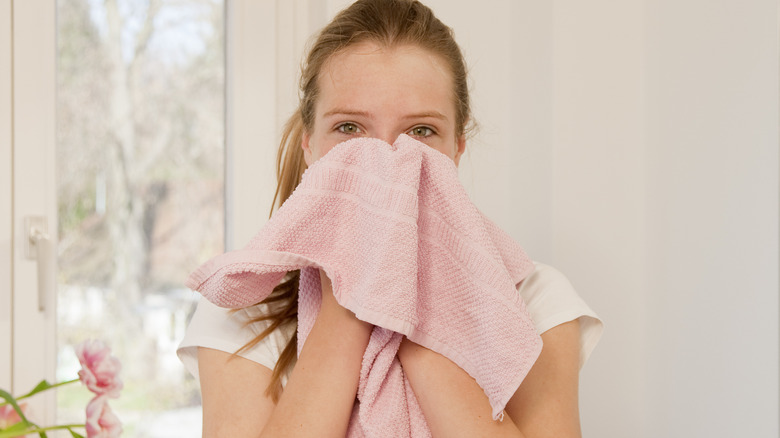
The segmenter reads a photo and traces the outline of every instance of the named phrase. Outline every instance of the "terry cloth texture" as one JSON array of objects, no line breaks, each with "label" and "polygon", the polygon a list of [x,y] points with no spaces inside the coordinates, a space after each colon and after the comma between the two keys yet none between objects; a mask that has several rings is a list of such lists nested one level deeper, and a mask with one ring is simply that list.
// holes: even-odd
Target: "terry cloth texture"
[{"label": "terry cloth texture", "polygon": [[320,268],[330,278],[337,301],[360,319],[375,325],[363,358],[358,393],[349,428],[348,437],[431,436],[425,420],[396,354],[403,336],[452,360],[476,380],[489,398],[494,419],[503,419],[502,411],[541,352],[542,343],[516,287],[535,267],[519,245],[477,209],[458,180],[456,165],[447,156],[404,134],[391,145],[374,138],[357,138],[339,144],[308,168],[295,191],[244,249],[217,256],[192,273],[186,284],[220,307],[243,308],[265,300],[288,271],[300,269],[298,321],[298,355],[315,322],[321,302]]}]

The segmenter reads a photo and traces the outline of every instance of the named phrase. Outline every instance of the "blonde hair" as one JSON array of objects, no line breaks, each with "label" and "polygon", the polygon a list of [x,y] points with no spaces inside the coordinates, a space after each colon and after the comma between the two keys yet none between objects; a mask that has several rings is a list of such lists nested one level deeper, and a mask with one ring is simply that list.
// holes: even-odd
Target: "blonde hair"
[{"label": "blonde hair", "polygon": [[[315,115],[315,104],[319,93],[318,78],[323,66],[334,55],[353,45],[368,41],[376,43],[386,48],[402,45],[415,45],[440,56],[450,68],[454,84],[453,98],[456,111],[456,138],[467,134],[471,117],[466,66],[460,49],[454,38],[452,30],[435,17],[432,10],[418,1],[406,0],[358,0],[338,14],[319,34],[302,66],[299,107],[288,120],[284,128],[277,155],[276,170],[278,183],[270,213],[283,204],[300,182],[306,166],[301,145],[304,132],[312,132]],[[290,271],[264,302],[269,304],[269,312],[249,322],[270,321],[269,327],[241,348],[239,352],[255,345],[278,328],[290,324],[297,324],[297,307],[299,271]],[[297,332],[287,344],[274,368],[271,382],[265,392],[276,402],[282,392],[281,377],[294,365],[297,351]]]}]

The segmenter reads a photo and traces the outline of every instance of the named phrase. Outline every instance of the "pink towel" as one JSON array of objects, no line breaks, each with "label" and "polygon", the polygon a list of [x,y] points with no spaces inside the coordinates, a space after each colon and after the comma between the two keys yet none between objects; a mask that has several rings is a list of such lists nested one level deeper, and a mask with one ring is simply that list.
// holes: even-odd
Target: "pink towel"
[{"label": "pink towel", "polygon": [[298,188],[245,248],[218,256],[198,268],[185,283],[220,307],[239,308],[255,304],[266,298],[288,270],[300,269],[298,349],[299,355],[320,309],[321,291],[318,268],[331,279],[336,300],[360,319],[375,325],[362,364],[358,395],[349,428],[348,437],[430,436],[426,422],[396,355],[403,336],[452,360],[474,378],[489,398],[494,419],[502,419],[503,408],[519,386],[541,351],[542,343],[515,287],[533,270],[533,264],[518,244],[474,207],[459,181],[454,163],[442,153],[403,134],[391,145],[378,139],[360,138],[341,143],[307,169]]}]

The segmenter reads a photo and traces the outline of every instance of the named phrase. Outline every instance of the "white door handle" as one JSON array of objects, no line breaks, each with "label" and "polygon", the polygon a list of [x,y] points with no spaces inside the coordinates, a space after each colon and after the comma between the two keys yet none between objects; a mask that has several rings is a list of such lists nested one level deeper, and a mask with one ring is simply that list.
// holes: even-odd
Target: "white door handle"
[{"label": "white door handle", "polygon": [[55,276],[54,245],[53,240],[47,231],[46,218],[42,217],[25,217],[25,228],[28,239],[26,247],[26,255],[28,259],[35,259],[37,263],[38,295],[38,305],[39,311],[44,311],[47,296],[55,290],[54,278]]}]

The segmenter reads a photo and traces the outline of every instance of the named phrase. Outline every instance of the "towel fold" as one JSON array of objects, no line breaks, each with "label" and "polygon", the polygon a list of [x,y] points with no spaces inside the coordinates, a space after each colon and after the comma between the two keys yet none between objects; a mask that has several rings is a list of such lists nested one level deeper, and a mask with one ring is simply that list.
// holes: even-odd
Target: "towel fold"
[{"label": "towel fold", "polygon": [[288,271],[300,269],[298,321],[298,351],[299,355],[321,307],[320,268],[330,278],[337,301],[360,319],[375,325],[363,358],[358,395],[349,428],[348,437],[431,436],[425,420],[396,355],[403,336],[452,360],[476,380],[489,398],[494,419],[501,419],[503,410],[541,352],[542,344],[516,287],[535,267],[520,246],[476,208],[460,183],[454,163],[447,156],[404,134],[391,145],[374,138],[357,138],[339,144],[307,169],[295,191],[244,249],[217,256],[193,272],[185,284],[221,307],[240,308],[255,304],[267,297]]}]

